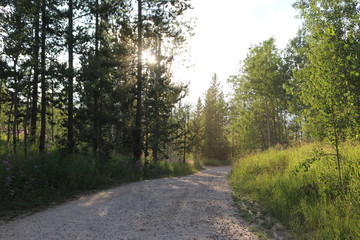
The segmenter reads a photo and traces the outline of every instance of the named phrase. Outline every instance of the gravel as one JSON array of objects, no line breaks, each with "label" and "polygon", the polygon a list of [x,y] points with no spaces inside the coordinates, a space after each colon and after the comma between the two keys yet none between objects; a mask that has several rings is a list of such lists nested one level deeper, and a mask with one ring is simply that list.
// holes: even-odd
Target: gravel
[{"label": "gravel", "polygon": [[177,178],[159,179],[139,182],[123,185],[119,187],[102,191],[94,194],[79,197],[78,199],[29,216],[6,223],[0,223],[0,239],[9,240],[70,239],[125,239],[160,239],[236,239],[251,240],[257,238],[239,218],[230,195],[231,191],[228,185],[226,177],[230,171],[230,167],[211,167],[193,175]]}]

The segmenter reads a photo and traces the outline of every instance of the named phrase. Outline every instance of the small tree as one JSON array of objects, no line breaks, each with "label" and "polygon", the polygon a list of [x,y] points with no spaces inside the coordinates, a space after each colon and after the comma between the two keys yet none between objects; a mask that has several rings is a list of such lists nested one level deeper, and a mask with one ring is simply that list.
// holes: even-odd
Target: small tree
[{"label": "small tree", "polygon": [[309,61],[303,68],[295,72],[295,78],[301,83],[300,98],[307,107],[305,114],[309,131],[316,137],[321,140],[328,139],[335,148],[339,180],[342,183],[342,165],[339,147],[340,142],[355,137],[359,132],[357,128],[358,112],[359,107],[357,103],[359,67],[353,65],[357,60],[354,50],[359,51],[359,43],[357,39],[359,22],[359,14],[356,7],[356,1],[337,1],[327,2],[318,0],[312,1],[310,5],[308,0],[298,0],[294,6],[300,10],[301,15],[304,19],[306,28],[308,32],[306,39],[309,46],[306,53]]}]

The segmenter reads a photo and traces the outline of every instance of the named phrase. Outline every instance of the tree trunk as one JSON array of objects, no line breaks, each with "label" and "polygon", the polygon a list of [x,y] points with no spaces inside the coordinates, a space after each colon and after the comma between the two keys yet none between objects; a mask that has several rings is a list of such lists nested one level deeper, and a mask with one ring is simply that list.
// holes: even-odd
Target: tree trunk
[{"label": "tree trunk", "polygon": [[288,124],[286,119],[286,115],[284,111],[282,117],[284,125],[282,126],[284,126],[284,130],[282,131],[286,132],[283,134],[285,134],[284,139],[285,137],[284,142],[284,143],[289,144],[289,133]]},{"label": "tree trunk", "polygon": [[11,132],[11,118],[14,105],[14,103],[12,100],[10,107],[8,118],[7,127],[7,143],[10,144]]},{"label": "tree trunk", "polygon": [[271,137],[270,124],[269,113],[268,104],[266,101],[265,108],[266,115],[267,131],[267,144],[266,148],[269,148],[271,145]]},{"label": "tree trunk", "polygon": [[[1,97],[2,94],[3,82],[0,78],[0,119],[2,119],[2,115],[3,111],[2,101],[3,101]],[[3,139],[1,138],[3,129],[3,125],[1,123],[0,132],[0,139]]]},{"label": "tree trunk", "polygon": [[94,78],[96,85],[95,83],[96,88],[94,90],[94,99],[93,120],[93,150],[96,155],[99,149],[99,144],[100,124],[100,120],[99,118],[101,117],[99,113],[100,109],[99,102],[99,94],[100,96],[98,80],[99,82],[99,72],[100,70],[98,66],[99,62],[99,56],[100,34],[100,26],[99,5],[99,0],[96,0],[95,19],[95,61],[96,59],[95,67],[95,71]]},{"label": "tree trunk", "polygon": [[74,142],[74,130],[73,109],[73,90],[74,92],[73,85],[74,74],[73,61],[74,57],[73,56],[74,45],[73,28],[73,0],[69,0],[68,19],[68,62],[69,66],[68,73],[68,109],[67,130],[68,130],[67,135],[67,146],[68,150],[72,153],[74,148],[75,143]]},{"label": "tree trunk", "polygon": [[138,0],[138,35],[137,48],[138,46],[137,53],[137,88],[136,101],[137,99],[136,112],[135,127],[134,136],[134,152],[133,156],[135,161],[136,161],[140,160],[142,152],[142,92],[143,88],[142,77],[142,0]]},{"label": "tree trunk", "polygon": [[186,163],[186,152],[187,136],[187,122],[185,118],[184,125],[184,134],[183,149],[183,163]]},{"label": "tree trunk", "polygon": [[17,143],[17,136],[18,118],[18,81],[17,66],[18,56],[16,56],[14,60],[14,65],[13,69],[14,73],[14,93],[13,97],[14,107],[14,112],[13,129],[13,148],[14,154],[16,157]]},{"label": "tree trunk", "polygon": [[[51,142],[54,143],[54,142],[55,136],[54,138],[55,130],[55,115],[54,117],[55,111],[54,103],[52,100],[51,109],[51,125],[50,123],[51,127]],[[51,81],[51,98],[53,101],[54,97],[55,88],[54,85],[54,81]]]},{"label": "tree trunk", "polygon": [[335,118],[334,106],[332,104],[332,121],[334,136],[336,156],[337,161],[338,173],[339,181],[341,185],[343,183],[342,170],[341,158],[340,154],[339,145],[339,137],[338,130]]},{"label": "tree trunk", "polygon": [[8,124],[7,128],[8,126],[7,133],[7,142],[10,147],[11,130],[11,117],[14,106],[14,101],[12,101],[10,107],[8,119],[7,126]]},{"label": "tree trunk", "polygon": [[46,106],[47,108],[46,99],[46,75],[45,70],[46,52],[46,16],[45,18],[46,10],[46,1],[42,0],[41,13],[42,11],[42,22],[41,43],[41,123],[40,138],[40,142],[39,149],[40,153],[44,153],[45,149],[46,137]]},{"label": "tree trunk", "polygon": [[299,129],[299,136],[300,134],[299,138],[299,142],[302,143],[303,141],[303,135],[302,124],[302,120],[300,120]]},{"label": "tree trunk", "polygon": [[27,158],[28,148],[28,132],[27,134],[28,128],[27,128],[29,117],[30,111],[30,107],[31,91],[29,90],[26,102],[26,112],[24,118],[23,126],[24,134],[24,153],[25,159]]},{"label": "tree trunk", "polygon": [[146,123],[145,130],[145,147],[144,152],[145,162],[147,161],[149,154],[149,132],[148,123]]},{"label": "tree trunk", "polygon": [[154,103],[155,101],[154,111],[154,115],[155,127],[153,131],[154,138],[153,149],[153,159],[154,161],[158,161],[159,140],[160,136],[159,135],[160,128],[159,109],[158,98],[159,88],[159,84],[161,76],[161,61],[160,63],[161,57],[161,36],[158,36],[158,43],[156,56],[157,62],[156,61],[155,78],[155,85],[154,83],[155,90]]},{"label": "tree trunk", "polygon": [[30,141],[34,142],[36,138],[37,118],[38,108],[37,103],[38,105],[38,92],[39,70],[39,51],[40,39],[39,35],[40,29],[40,1],[36,1],[36,13],[34,25],[35,31],[34,39],[33,52],[33,63],[34,73],[32,85],[32,100],[31,115],[30,136]]},{"label": "tree trunk", "polygon": [[273,122],[272,130],[271,145],[272,146],[276,145],[278,142],[278,134],[277,136],[278,131],[277,126],[276,113],[274,109],[272,109],[272,124]]}]

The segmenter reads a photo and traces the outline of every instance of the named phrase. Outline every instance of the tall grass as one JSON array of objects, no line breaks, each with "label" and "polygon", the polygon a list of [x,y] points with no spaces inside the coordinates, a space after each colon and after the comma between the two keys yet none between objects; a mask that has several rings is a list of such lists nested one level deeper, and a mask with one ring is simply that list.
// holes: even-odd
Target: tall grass
[{"label": "tall grass", "polygon": [[0,217],[9,217],[20,214],[25,210],[32,209],[65,200],[72,196],[85,190],[90,190],[104,188],[126,182],[162,177],[169,177],[185,175],[193,173],[197,170],[191,165],[178,162],[174,163],[159,162],[142,164],[142,168],[131,159],[115,154],[105,161],[96,158],[91,154],[74,154],[70,155],[65,153],[60,150],[54,150],[43,155],[35,154],[30,154],[26,157],[20,153],[15,156],[4,151],[0,155]]},{"label": "tall grass", "polygon": [[342,159],[344,167],[344,180],[341,184],[338,179],[337,164],[330,147],[317,144],[310,144],[304,146],[283,150],[271,149],[265,152],[243,158],[234,165],[230,178],[231,184],[235,193],[249,197],[261,203],[276,217],[286,225],[293,230],[298,239],[360,239],[360,144],[353,145],[349,144],[342,146]]}]

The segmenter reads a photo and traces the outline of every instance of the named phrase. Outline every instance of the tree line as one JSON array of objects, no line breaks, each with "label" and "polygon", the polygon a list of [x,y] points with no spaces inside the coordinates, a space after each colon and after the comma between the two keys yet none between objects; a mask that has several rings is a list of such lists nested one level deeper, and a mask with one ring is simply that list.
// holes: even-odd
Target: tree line
[{"label": "tree line", "polygon": [[[183,135],[179,133],[184,127],[185,116],[176,107],[185,95],[187,85],[172,82],[171,67],[175,56],[182,46],[189,34],[192,26],[182,17],[191,7],[189,0],[147,0],[88,0],[84,1],[74,0],[5,0],[0,3],[0,128],[0,137],[7,150],[17,154],[21,151],[25,156],[32,152],[44,153],[58,147],[70,153],[82,151],[89,151],[104,161],[114,152],[131,157],[138,162],[142,156],[148,157],[150,153],[155,161],[169,157],[171,147],[182,141]],[[146,60],[145,56],[152,56],[156,60],[152,62]]]},{"label": "tree line", "polygon": [[309,0],[297,0],[293,5],[299,12],[299,17],[303,20],[303,24],[296,37],[290,40],[286,48],[281,50],[276,47],[274,37],[251,47],[246,58],[242,63],[240,73],[231,77],[229,81],[233,86],[234,91],[230,103],[230,132],[229,139],[233,139],[235,149],[238,155],[279,145],[285,145],[312,140],[327,141],[333,145],[340,182],[342,178],[341,169],[343,165],[340,152],[340,146],[343,141],[359,140],[360,83],[359,79],[360,69],[359,59],[360,47],[359,31],[360,21],[359,2],[351,0],[331,1]]},{"label": "tree line", "polygon": [[246,57],[242,62],[239,73],[230,77],[228,81],[233,90],[226,99],[215,74],[213,80],[205,94],[198,102],[191,114],[189,129],[189,139],[194,159],[202,159],[206,161],[225,162],[231,158],[235,159],[243,155],[277,146],[287,146],[303,142],[316,140],[329,142],[334,148],[334,155],[338,163],[339,179],[341,180],[341,169],[342,161],[340,151],[341,142],[359,140],[360,84],[360,66],[359,62],[360,44],[359,32],[360,20],[359,3],[354,0],[326,1],[316,0],[298,0],[292,5],[298,11],[303,23],[296,36],[289,41],[285,49],[277,48],[275,39],[271,38],[250,47]]},{"label": "tree line", "polygon": [[241,156],[232,172],[231,181],[240,202],[245,194],[259,202],[294,232],[294,237],[301,239],[336,239],[359,238],[359,205],[352,204],[359,201],[360,173],[359,168],[360,84],[360,3],[356,0],[338,0],[334,1],[312,0],[296,0],[293,6],[297,9],[303,24],[295,37],[289,41],[285,49],[278,49],[275,44],[275,39],[271,38],[251,47],[238,75],[232,76],[229,80],[234,89],[230,103],[230,138],[234,137],[236,153]]},{"label": "tree line", "polygon": [[[326,2],[318,0],[297,0],[294,5],[303,21],[303,25],[295,38],[290,41],[285,49],[277,49],[274,37],[252,46],[242,64],[239,74],[229,77],[234,90],[228,102],[221,90],[216,75],[204,97],[193,109],[180,101],[186,94],[188,86],[172,83],[171,68],[176,53],[185,41],[191,27],[183,18],[184,13],[191,8],[189,0],[166,1],[91,0],[83,1],[38,1],[24,0],[1,2],[1,39],[0,106],[1,138],[13,152],[19,152],[18,147],[24,149],[25,155],[30,151],[44,152],[54,144],[70,152],[87,149],[104,160],[114,151],[125,156],[130,156],[137,161],[142,158],[158,160],[169,158],[185,159],[190,152],[195,159],[202,158],[222,161],[239,155],[279,145],[286,145],[311,139],[330,140],[339,156],[339,145],[342,141],[358,139],[359,111],[360,106],[359,95],[359,4],[353,0]],[[157,61],[152,62],[143,60],[146,55],[153,55]],[[339,167],[342,160],[338,157]]]}]

